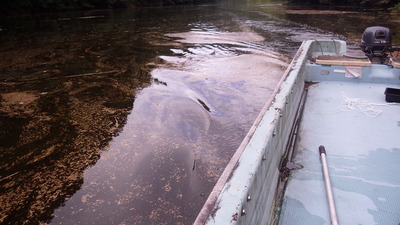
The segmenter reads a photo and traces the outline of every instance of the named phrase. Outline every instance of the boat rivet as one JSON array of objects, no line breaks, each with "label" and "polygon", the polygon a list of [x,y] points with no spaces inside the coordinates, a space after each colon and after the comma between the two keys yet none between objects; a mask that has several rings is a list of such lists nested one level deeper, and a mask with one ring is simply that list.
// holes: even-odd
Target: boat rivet
[{"label": "boat rivet", "polygon": [[262,157],[263,162],[264,161],[268,158],[264,155],[263,157]]},{"label": "boat rivet", "polygon": [[273,135],[273,138],[276,134],[274,131],[272,135]]},{"label": "boat rivet", "polygon": [[282,117],[283,117],[283,114],[281,112],[279,116]]},{"label": "boat rivet", "polygon": [[243,210],[242,208],[241,213],[242,216],[246,214],[246,210],[244,208]]},{"label": "boat rivet", "polygon": [[251,201],[252,199],[250,195],[247,196],[247,201]]}]

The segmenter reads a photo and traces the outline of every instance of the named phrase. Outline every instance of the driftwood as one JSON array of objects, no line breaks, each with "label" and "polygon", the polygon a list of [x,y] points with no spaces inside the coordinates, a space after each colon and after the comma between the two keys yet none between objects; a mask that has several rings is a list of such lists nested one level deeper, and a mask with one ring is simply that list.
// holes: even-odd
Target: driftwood
[{"label": "driftwood", "polygon": [[73,78],[79,77],[90,76],[106,74],[113,73],[117,72],[117,70],[113,70],[111,71],[99,72],[91,73],[79,74],[66,76],[58,77],[57,77],[48,78],[54,80],[58,79]]},{"label": "driftwood", "polygon": [[64,76],[45,78],[26,79],[18,81],[2,82],[0,82],[1,85],[12,85],[17,83],[30,82],[40,81],[47,80],[57,80],[62,79],[75,78],[89,76],[101,75],[105,74],[109,74],[118,72],[117,70],[113,70],[111,71],[97,72],[91,73],[79,74]]}]

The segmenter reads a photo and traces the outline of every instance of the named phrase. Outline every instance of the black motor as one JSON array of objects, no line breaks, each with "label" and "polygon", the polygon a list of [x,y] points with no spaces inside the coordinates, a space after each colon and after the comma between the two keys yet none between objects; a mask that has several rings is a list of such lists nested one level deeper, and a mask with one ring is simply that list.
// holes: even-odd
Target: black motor
[{"label": "black motor", "polygon": [[392,34],[389,28],[380,26],[375,26],[371,27],[367,27],[362,36],[361,44],[360,46],[362,50],[369,58],[376,57],[386,57],[388,52],[392,52]]}]

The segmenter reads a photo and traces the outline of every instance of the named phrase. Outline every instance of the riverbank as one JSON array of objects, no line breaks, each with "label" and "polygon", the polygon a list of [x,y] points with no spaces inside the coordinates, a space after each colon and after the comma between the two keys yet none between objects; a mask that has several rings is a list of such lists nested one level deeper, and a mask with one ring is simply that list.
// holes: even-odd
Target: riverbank
[{"label": "riverbank", "polygon": [[62,12],[77,11],[96,10],[113,9],[122,9],[138,7],[147,7],[179,5],[210,3],[217,1],[215,0],[106,0],[102,1],[86,0],[46,0],[42,1],[28,0],[22,0],[18,1],[10,0],[3,0],[0,6],[0,15],[11,15],[32,13],[36,14],[41,13]]},{"label": "riverbank", "polygon": [[[11,0],[4,0],[0,6],[0,15],[11,15],[31,13],[65,12],[72,11],[98,10],[111,9],[122,9],[138,7],[153,7],[179,5],[198,4],[224,2],[220,0],[106,0],[102,1],[86,0],[46,0],[42,1],[26,0],[17,1]],[[290,0],[288,1],[267,1],[267,3],[274,3],[304,6],[313,6],[314,8],[330,6],[344,6],[348,7],[369,8],[379,9],[385,12],[400,12],[400,3],[396,0],[382,0],[378,1],[366,0],[319,0],[310,0],[306,1],[300,0]]]},{"label": "riverbank", "polygon": [[344,5],[348,7],[354,6],[364,8],[379,8],[384,11],[389,12],[399,12],[400,10],[400,3],[396,0],[289,0],[289,3],[293,4],[302,5],[324,6],[337,6]]}]

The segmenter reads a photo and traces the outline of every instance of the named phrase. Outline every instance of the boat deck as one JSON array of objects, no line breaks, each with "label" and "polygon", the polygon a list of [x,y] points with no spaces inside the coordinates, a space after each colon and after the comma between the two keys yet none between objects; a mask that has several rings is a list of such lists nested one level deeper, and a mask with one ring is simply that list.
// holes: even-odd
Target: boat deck
[{"label": "boat deck", "polygon": [[392,225],[400,225],[400,104],[387,104],[384,93],[386,87],[400,88],[399,85],[363,83],[334,81],[324,81],[314,84],[309,87],[302,120],[300,126],[293,162],[302,166],[302,169],[294,170],[288,181],[285,195],[282,206],[279,224],[284,225],[305,225],[330,224],[329,212],[318,147],[321,145],[325,146],[337,212],[340,224],[358,224],[369,225],[373,224]]}]

